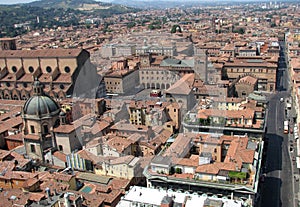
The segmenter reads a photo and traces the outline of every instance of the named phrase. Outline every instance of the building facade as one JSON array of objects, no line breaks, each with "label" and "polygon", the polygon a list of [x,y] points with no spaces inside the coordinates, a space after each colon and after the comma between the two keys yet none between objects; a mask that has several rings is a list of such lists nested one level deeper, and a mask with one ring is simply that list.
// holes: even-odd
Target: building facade
[{"label": "building facade", "polygon": [[[99,80],[95,66],[92,65],[89,58],[90,56],[86,50],[80,49],[48,49],[44,50],[6,50],[0,51],[0,98],[3,99],[26,100],[33,95],[33,88],[31,85],[35,78],[39,79],[44,88],[44,92],[51,97],[55,99],[63,99],[69,96],[77,96],[90,93],[93,90],[97,91]],[[84,88],[82,84],[84,81]]]}]

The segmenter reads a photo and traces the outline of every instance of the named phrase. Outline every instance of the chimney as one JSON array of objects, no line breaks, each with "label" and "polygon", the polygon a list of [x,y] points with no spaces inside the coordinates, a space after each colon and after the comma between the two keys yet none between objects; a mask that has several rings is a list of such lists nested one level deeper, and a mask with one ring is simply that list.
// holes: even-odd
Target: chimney
[{"label": "chimney", "polygon": [[47,198],[50,199],[51,195],[51,192],[49,187],[48,186],[45,190],[46,194],[47,194]]},{"label": "chimney", "polygon": [[65,125],[66,123],[66,113],[62,111],[61,111],[59,115],[60,123],[60,125]]},{"label": "chimney", "polygon": [[65,193],[64,196],[64,207],[71,207],[71,204],[69,198],[69,193]]}]

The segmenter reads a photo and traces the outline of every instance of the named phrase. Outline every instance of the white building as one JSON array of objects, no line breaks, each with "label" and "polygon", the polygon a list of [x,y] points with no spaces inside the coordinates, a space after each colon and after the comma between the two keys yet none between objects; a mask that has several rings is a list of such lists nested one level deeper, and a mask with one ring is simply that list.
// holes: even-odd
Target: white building
[{"label": "white building", "polygon": [[117,205],[117,207],[150,206],[154,207],[167,206],[178,206],[193,207],[198,206],[196,207],[210,206],[218,204],[218,206],[227,207],[242,207],[245,203],[240,200],[233,200],[226,198],[228,197],[218,198],[215,196],[210,197],[206,194],[199,195],[196,193],[191,194],[187,192],[183,193],[181,192],[177,192],[170,190],[156,189],[148,188],[137,186],[132,186],[129,191],[124,194],[126,195],[122,197],[120,201]]}]

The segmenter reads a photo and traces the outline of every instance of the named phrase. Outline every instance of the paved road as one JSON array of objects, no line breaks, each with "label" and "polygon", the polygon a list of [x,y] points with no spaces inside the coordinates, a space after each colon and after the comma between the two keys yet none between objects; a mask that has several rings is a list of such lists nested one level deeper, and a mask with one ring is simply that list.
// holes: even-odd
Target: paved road
[{"label": "paved road", "polygon": [[289,79],[284,54],[281,52],[277,82],[278,83],[277,88],[278,92],[271,97],[269,101],[269,107],[266,137],[267,143],[267,153],[265,165],[265,170],[266,176],[261,189],[261,198],[260,207],[294,207],[294,195],[293,178],[291,158],[289,153],[289,139],[287,135],[283,133],[283,123],[286,118],[285,113],[285,103],[280,102],[280,97],[286,98],[290,96],[289,91]]}]

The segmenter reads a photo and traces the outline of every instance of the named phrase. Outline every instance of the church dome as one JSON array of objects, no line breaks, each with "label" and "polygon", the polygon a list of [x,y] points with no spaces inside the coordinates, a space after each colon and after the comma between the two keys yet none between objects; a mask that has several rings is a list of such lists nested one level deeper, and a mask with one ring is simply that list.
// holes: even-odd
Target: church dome
[{"label": "church dome", "polygon": [[28,99],[25,104],[23,109],[24,115],[40,115],[38,116],[46,115],[55,114],[59,113],[60,109],[58,105],[54,100],[47,96],[43,95],[44,96],[34,96]]},{"label": "church dome", "polygon": [[34,91],[34,95],[28,99],[24,105],[23,109],[23,113],[26,117],[26,115],[38,116],[38,117],[55,115],[59,114],[60,110],[59,106],[52,98],[48,96],[43,94],[42,86],[38,80],[36,80],[33,85]]}]

